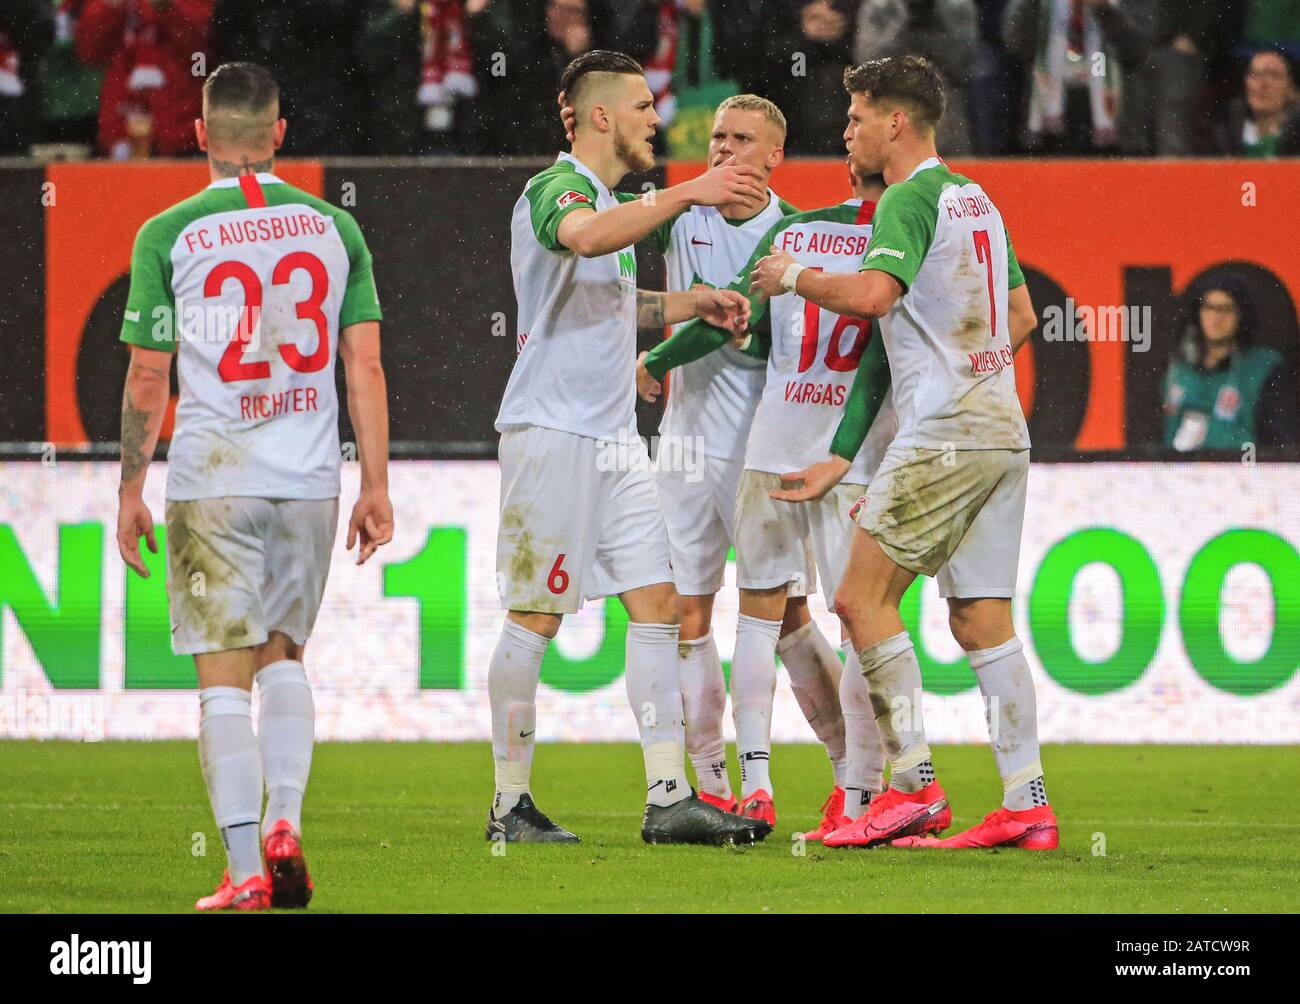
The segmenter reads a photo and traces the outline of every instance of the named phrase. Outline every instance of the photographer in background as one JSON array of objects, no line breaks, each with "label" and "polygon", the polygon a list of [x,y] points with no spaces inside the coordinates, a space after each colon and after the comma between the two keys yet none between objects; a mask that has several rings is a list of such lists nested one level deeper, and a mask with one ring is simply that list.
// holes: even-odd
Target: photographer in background
[{"label": "photographer in background", "polygon": [[1164,379],[1165,445],[1181,452],[1202,449],[1241,449],[1247,442],[1262,446],[1282,446],[1296,443],[1296,380],[1281,352],[1252,345],[1256,316],[1244,286],[1228,277],[1209,285],[1201,294]]}]

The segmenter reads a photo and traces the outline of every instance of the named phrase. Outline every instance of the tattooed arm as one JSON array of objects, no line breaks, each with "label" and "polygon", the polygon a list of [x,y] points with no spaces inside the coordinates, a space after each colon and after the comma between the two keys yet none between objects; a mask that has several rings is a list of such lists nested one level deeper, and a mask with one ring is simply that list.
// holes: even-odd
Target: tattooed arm
[{"label": "tattooed arm", "polygon": [[157,553],[152,516],[142,497],[147,472],[155,450],[170,394],[170,373],[172,353],[132,345],[130,363],[124,388],[121,425],[121,473],[117,535],[120,552],[124,561],[145,579],[150,576],[139,551],[139,537],[144,536],[151,552]]},{"label": "tattooed arm", "polygon": [[698,317],[733,334],[744,332],[749,316],[750,306],[747,298],[733,290],[698,287],[689,291],[669,292],[637,290],[637,323],[639,328],[652,328],[677,323]]}]

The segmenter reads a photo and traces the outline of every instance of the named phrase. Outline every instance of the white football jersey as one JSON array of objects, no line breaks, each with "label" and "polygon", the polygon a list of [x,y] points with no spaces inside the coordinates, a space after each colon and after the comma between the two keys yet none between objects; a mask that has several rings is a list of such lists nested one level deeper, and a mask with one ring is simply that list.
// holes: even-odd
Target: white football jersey
[{"label": "white football jersey", "polygon": [[[699,443],[701,453],[721,459],[741,459],[764,381],[764,363],[728,345],[704,357],[673,370],[664,414],[660,426],[660,434]],[[717,287],[727,287],[750,259],[759,241],[779,219],[796,210],[769,191],[769,203],[758,215],[741,222],[725,219],[716,207],[696,206],[674,219],[665,249],[669,291],[684,291],[701,282]]]},{"label": "white football jersey", "polygon": [[[859,363],[873,333],[869,320],[835,315],[793,292],[768,300],[771,341],[764,387],[748,440],[745,468],[773,474],[789,473],[826,458],[856,377]],[[830,272],[856,272],[871,239],[873,203],[852,199],[838,206],[806,212],[787,220],[775,239],[776,248],[790,252],[800,265]],[[898,426],[889,391],[844,481],[861,485],[869,482]]]},{"label": "white football jersey", "polygon": [[121,339],[131,344],[178,353],[179,398],[170,450],[166,498],[179,501],[231,496],[289,499],[325,499],[339,496],[341,464],[335,367],[340,329],[356,323],[381,319],[368,249],[351,215],[268,174],[222,179],[147,222],[137,236],[132,261],[131,282]]},{"label": "white football jersey", "polygon": [[519,354],[508,381],[496,422],[498,432],[523,425],[550,428],[592,438],[617,438],[620,432],[635,431],[636,260],[634,247],[593,258],[583,258],[558,243],[558,224],[568,213],[581,208],[601,210],[617,205],[620,200],[594,173],[570,154],[561,153],[555,164],[531,178],[514,207],[512,222],[511,262],[518,309],[517,336]]},{"label": "white football jersey", "polygon": [[922,162],[906,180],[889,187],[879,203],[871,243],[860,268],[883,271],[898,279],[905,291],[880,323],[887,349],[900,428],[896,442],[901,446],[937,449],[1026,449],[1031,443],[1017,394],[1008,322],[1009,289],[1025,283],[999,211],[979,185],[949,170],[938,158],[932,158]]}]

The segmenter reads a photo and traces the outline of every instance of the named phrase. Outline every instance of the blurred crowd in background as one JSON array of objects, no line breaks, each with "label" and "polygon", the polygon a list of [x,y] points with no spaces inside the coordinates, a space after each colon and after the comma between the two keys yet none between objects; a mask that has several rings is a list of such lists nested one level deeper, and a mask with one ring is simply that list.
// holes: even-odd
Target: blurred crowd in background
[{"label": "blurred crowd in background", "polygon": [[553,103],[560,70],[571,58],[594,47],[622,50],[643,63],[663,120],[662,153],[698,157],[706,145],[711,111],[722,97],[747,90],[774,99],[790,118],[787,154],[841,154],[845,104],[839,80],[846,65],[908,51],[932,58],[946,78],[950,102],[938,147],[948,155],[1286,156],[1300,153],[1296,59],[1300,59],[1300,0],[445,0],[4,0],[0,7],[0,154],[89,155],[122,158],[192,154],[203,76],[221,62],[249,58],[272,68],[284,90],[288,155],[550,155],[564,142]]}]

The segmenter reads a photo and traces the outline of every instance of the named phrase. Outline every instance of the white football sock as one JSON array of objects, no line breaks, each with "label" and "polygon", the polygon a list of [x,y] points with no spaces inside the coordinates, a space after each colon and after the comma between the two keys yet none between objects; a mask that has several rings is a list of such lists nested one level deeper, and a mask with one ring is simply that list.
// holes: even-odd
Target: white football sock
[{"label": "white football sock", "polygon": [[694,767],[699,791],[724,799],[731,797],[722,724],[726,701],[726,684],[715,642],[711,633],[703,638],[679,642],[679,673],[685,719],[685,737],[686,749]]},{"label": "white football sock", "polygon": [[733,713],[737,734],[737,750],[742,774],[741,795],[742,801],[760,788],[774,795],[770,774],[771,720],[776,679],[775,656],[781,623],[740,614],[731,673]]},{"label": "white football sock", "polygon": [[858,669],[860,661],[850,642],[845,642],[846,666],[841,680],[839,698],[844,715],[848,763],[843,786],[846,794],[845,814],[854,820],[865,811],[872,797],[883,790],[883,775],[885,752],[871,703],[869,686],[865,677]]},{"label": "white football sock", "polygon": [[812,620],[780,639],[776,650],[788,672],[792,691],[801,710],[815,734],[825,747],[832,766],[835,785],[843,788],[847,761],[845,727],[839,694],[843,666],[834,649]]},{"label": "white football sock", "polygon": [[1036,700],[1032,676],[1019,639],[1014,637],[1000,646],[968,652],[968,658],[984,698],[992,748],[1004,788],[1003,807],[1013,810],[1024,810],[1047,804],[1036,724]]},{"label": "white football sock", "polygon": [[905,792],[916,792],[935,778],[924,730],[921,704],[922,684],[919,664],[910,637],[903,631],[861,651],[859,660],[870,691],[870,701],[891,768],[891,786]]},{"label": "white football sock", "polygon": [[656,624],[629,622],[627,630],[625,678],[628,698],[638,724],[646,770],[648,803],[663,806],[671,805],[690,796],[691,790],[685,771],[685,726],[678,662],[678,626],[674,624]]},{"label": "white football sock", "polygon": [[495,773],[494,816],[500,818],[514,808],[521,795],[529,792],[531,764],[535,743],[535,699],[541,664],[550,640],[507,618],[489,664],[488,686],[492,720],[493,752]]},{"label": "white football sock", "polygon": [[268,665],[257,673],[256,681],[259,688],[258,741],[261,752],[267,799],[262,825],[263,835],[280,819],[288,820],[296,833],[302,833],[301,813],[304,795],[310,772],[314,739],[314,706],[311,688],[302,663],[292,660],[282,660]]},{"label": "white football sock", "polygon": [[262,764],[251,716],[251,693],[238,687],[208,687],[200,691],[199,749],[201,766],[215,819],[227,851],[230,879],[235,886],[264,871],[258,823],[262,807],[263,781]]}]

